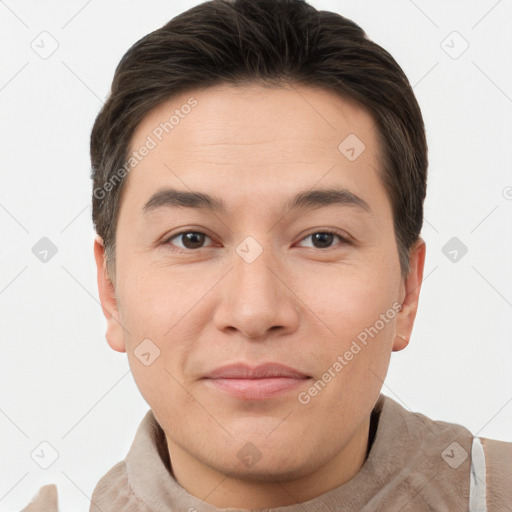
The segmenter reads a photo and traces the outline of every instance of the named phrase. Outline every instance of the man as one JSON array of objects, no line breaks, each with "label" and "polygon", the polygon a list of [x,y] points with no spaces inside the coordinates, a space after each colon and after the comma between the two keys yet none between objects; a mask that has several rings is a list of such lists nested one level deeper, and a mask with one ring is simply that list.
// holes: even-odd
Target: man
[{"label": "man", "polygon": [[359,26],[337,14],[317,11],[301,0],[217,0],[196,6],[136,43],[121,60],[114,77],[111,94],[97,118],[91,136],[93,219],[98,235],[94,245],[100,298],[107,323],[106,340],[115,351],[126,352],[135,381],[150,407],[127,456],[100,480],[91,498],[91,511],[215,511],[220,509],[336,511],[512,510],[512,444],[475,437],[464,426],[436,421],[406,410],[381,392],[392,352],[404,349],[409,342],[418,305],[426,248],[420,235],[426,186],[427,148],[421,113],[407,78],[390,54],[368,39]]}]

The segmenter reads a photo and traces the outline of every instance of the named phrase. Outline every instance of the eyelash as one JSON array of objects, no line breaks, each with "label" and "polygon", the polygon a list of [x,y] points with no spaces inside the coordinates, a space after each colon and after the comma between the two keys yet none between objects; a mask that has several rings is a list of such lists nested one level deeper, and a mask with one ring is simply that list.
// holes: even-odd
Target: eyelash
[{"label": "eyelash", "polygon": [[[185,249],[173,247],[170,242],[174,239],[179,237],[182,235],[190,233],[199,234],[203,234],[207,237],[211,239],[207,234],[200,231],[190,230],[185,230],[187,231],[182,231],[171,236],[164,240],[163,245],[168,245],[174,251],[180,253],[190,253],[198,251],[199,249],[203,249],[206,247],[200,247],[196,249]],[[338,237],[341,241],[341,245],[347,245],[351,244],[350,240],[339,231],[330,229],[315,231],[306,236],[299,241],[301,242],[314,235],[319,233],[324,234],[330,234]],[[316,249],[322,251],[327,251],[333,248],[333,246],[325,248],[321,248],[309,247],[312,249]]]}]

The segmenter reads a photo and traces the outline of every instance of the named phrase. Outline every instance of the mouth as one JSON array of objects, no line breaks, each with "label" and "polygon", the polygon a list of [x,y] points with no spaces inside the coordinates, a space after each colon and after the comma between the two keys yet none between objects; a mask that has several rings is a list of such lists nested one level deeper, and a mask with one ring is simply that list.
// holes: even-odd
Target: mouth
[{"label": "mouth", "polygon": [[216,369],[204,377],[205,384],[214,389],[242,400],[266,400],[289,392],[302,385],[311,377],[293,368],[277,363],[267,363],[254,367],[242,363],[227,365]]}]

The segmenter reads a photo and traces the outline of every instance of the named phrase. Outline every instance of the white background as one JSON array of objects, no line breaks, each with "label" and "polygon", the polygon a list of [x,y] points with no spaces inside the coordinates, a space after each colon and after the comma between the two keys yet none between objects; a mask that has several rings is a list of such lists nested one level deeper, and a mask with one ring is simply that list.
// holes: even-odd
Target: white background
[{"label": "white background", "polygon": [[[0,371],[0,510],[21,510],[43,484],[57,483],[61,510],[88,510],[91,493],[98,479],[127,453],[137,427],[148,408],[134,383],[125,355],[110,350],[104,338],[106,324],[98,302],[93,251],[88,144],[91,126],[109,89],[114,70],[123,53],[137,40],[198,1],[37,1],[6,0],[0,2],[0,108],[1,150],[0,219],[2,236],[0,276],[1,344]],[[427,258],[420,307],[411,343],[405,351],[394,353],[383,391],[410,410],[422,412],[433,419],[460,423],[477,435],[512,441],[512,153],[512,2],[508,0],[450,1],[442,0],[344,1],[312,0],[314,7],[338,12],[360,24],[369,36],[391,53],[407,73],[422,109],[428,134],[430,166],[423,235],[427,243]],[[58,450],[59,458],[45,471],[29,455],[44,440]],[[58,50],[43,60],[30,46],[44,30],[58,42]],[[469,248],[467,254],[455,264],[444,255],[441,248],[455,235]],[[45,235],[59,248],[57,254],[47,263],[40,262],[31,249]],[[452,58],[464,42],[451,32],[457,31],[470,46],[459,58]]]}]

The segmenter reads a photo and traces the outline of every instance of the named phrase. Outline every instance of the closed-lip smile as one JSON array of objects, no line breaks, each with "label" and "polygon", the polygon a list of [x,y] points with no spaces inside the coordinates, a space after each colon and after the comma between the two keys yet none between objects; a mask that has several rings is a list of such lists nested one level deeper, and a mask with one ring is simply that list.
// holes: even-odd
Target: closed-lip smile
[{"label": "closed-lip smile", "polygon": [[272,398],[294,389],[311,377],[289,366],[273,362],[267,362],[254,367],[246,363],[235,363],[226,365],[213,370],[203,377],[207,385],[221,391],[243,400],[263,400]]}]

